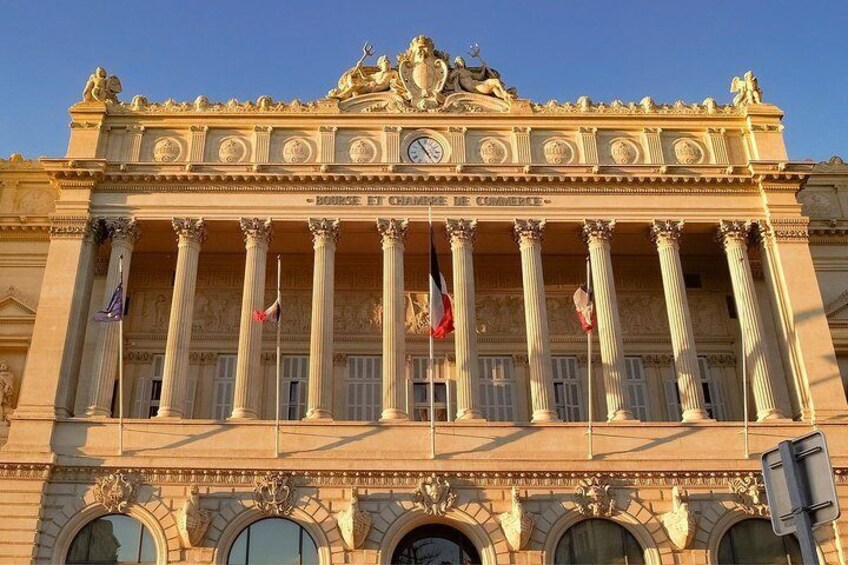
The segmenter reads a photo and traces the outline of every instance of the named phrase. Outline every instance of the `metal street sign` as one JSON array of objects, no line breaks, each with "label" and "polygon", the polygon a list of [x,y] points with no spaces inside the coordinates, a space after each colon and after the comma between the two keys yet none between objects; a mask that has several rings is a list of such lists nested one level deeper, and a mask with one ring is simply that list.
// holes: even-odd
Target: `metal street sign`
[{"label": "metal street sign", "polygon": [[805,563],[818,563],[812,531],[816,526],[834,521],[839,517],[840,513],[833,475],[824,435],[820,431],[791,440],[782,441],[777,448],[763,453],[761,460],[765,487],[770,509],[772,526],[775,533],[780,536],[796,533],[800,543]]}]

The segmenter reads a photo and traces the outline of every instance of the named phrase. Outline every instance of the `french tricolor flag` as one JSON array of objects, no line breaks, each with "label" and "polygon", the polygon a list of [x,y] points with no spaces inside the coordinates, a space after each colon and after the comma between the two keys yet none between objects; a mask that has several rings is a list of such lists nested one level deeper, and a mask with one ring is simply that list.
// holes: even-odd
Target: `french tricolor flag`
[{"label": "french tricolor flag", "polygon": [[436,339],[442,339],[454,330],[454,322],[451,297],[447,294],[447,287],[445,279],[439,268],[432,228],[431,224],[430,229],[430,239],[431,245],[430,258],[430,335]]}]

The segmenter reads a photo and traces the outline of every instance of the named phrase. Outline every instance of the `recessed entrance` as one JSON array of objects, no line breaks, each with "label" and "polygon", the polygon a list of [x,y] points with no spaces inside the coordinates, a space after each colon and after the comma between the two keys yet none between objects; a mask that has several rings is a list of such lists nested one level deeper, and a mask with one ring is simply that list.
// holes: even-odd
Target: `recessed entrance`
[{"label": "recessed entrance", "polygon": [[392,557],[391,563],[398,565],[475,565],[482,564],[477,549],[467,537],[457,530],[448,526],[436,524],[428,524],[417,528],[405,535],[397,546]]}]

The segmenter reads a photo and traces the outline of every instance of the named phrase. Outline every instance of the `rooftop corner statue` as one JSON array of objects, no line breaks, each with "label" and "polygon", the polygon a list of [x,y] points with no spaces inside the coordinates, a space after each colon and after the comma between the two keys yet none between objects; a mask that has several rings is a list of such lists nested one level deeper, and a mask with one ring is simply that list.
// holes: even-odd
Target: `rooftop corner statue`
[{"label": "rooftop corner statue", "polygon": [[384,55],[379,58],[376,67],[364,65],[365,60],[375,53],[369,42],[364,45],[362,56],[354,67],[345,72],[339,80],[338,87],[329,91],[328,98],[344,101],[363,95],[389,92],[399,97],[410,109],[421,111],[434,110],[446,106],[446,94],[466,93],[495,98],[509,104],[517,97],[516,89],[505,87],[498,72],[490,68],[480,56],[480,48],[474,45],[468,54],[480,62],[480,67],[469,67],[462,57],[456,57],[453,68],[449,66],[447,53],[435,49],[432,39],[420,34],[412,40],[408,49],[397,56],[398,64],[396,69],[392,69],[388,57]]},{"label": "rooftop corner statue", "polygon": [[732,102],[734,106],[757,104],[762,104],[762,90],[759,86],[757,77],[749,69],[741,78],[737,76],[732,79],[730,93],[737,93]]},{"label": "rooftop corner statue", "polygon": [[106,70],[102,67],[97,67],[95,71],[89,78],[83,92],[83,102],[119,102],[117,96],[122,90],[122,85],[120,79],[116,76],[107,74]]}]

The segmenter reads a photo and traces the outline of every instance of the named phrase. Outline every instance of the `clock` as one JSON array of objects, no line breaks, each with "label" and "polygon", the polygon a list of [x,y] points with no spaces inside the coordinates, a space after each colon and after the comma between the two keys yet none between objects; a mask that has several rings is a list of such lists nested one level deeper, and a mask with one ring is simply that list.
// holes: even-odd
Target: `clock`
[{"label": "clock", "polygon": [[408,158],[412,163],[421,164],[433,164],[441,162],[444,156],[444,149],[439,141],[431,137],[418,137],[411,142],[407,148],[407,154]]}]

